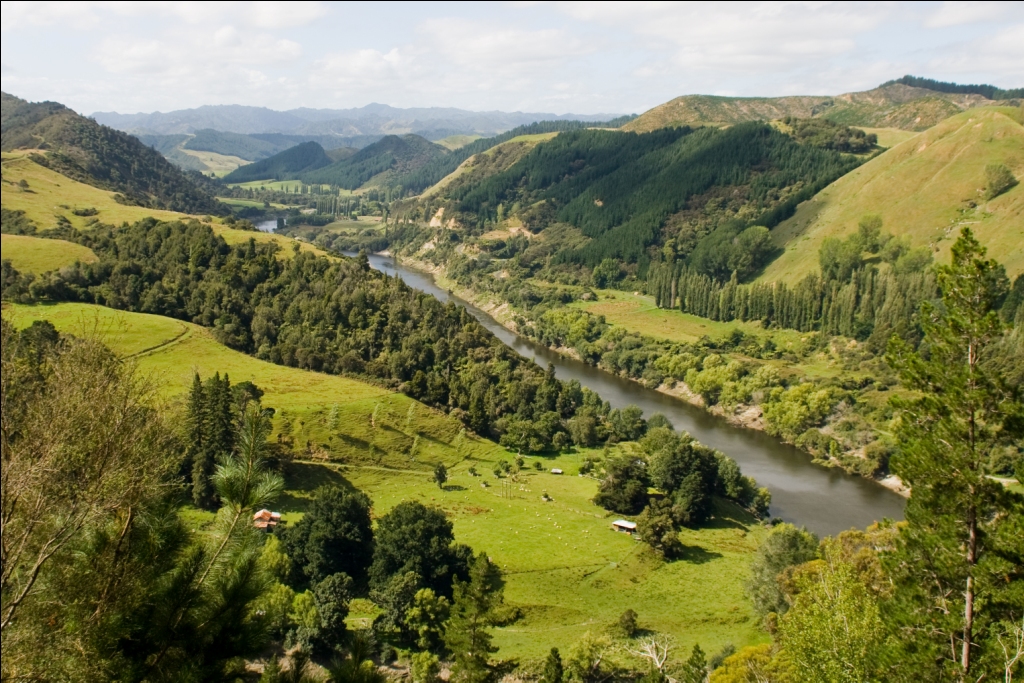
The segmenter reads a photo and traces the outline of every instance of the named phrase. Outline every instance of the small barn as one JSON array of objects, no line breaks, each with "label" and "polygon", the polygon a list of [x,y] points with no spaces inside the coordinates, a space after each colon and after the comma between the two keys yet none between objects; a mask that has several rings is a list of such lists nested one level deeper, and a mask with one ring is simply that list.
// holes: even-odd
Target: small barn
[{"label": "small barn", "polygon": [[253,523],[256,528],[264,531],[269,532],[281,522],[281,513],[277,512],[273,512],[267,509],[262,509],[253,514]]},{"label": "small barn", "polygon": [[637,526],[635,522],[620,519],[614,521],[612,524],[613,530],[621,532],[631,534],[635,533]]}]

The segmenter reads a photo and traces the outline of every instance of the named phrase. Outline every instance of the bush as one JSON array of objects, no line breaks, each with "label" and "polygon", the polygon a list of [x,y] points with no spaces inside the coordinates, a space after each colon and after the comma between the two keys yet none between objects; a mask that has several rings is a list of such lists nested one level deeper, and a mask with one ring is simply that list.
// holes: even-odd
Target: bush
[{"label": "bush", "polygon": [[1012,187],[1018,184],[1018,180],[1004,164],[990,165],[985,167],[986,185],[986,198],[992,199],[1007,191]]}]

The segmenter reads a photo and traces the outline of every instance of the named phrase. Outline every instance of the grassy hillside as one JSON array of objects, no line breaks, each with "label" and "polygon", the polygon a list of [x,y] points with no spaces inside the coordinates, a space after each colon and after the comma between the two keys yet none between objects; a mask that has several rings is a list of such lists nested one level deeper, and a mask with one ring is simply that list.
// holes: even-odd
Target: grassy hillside
[{"label": "grassy hillside", "polygon": [[818,251],[824,237],[843,237],[855,231],[858,221],[866,214],[880,214],[886,230],[909,237],[914,247],[931,246],[936,259],[944,262],[960,225],[969,225],[994,256],[1004,263],[1011,276],[1024,272],[1024,188],[1020,184],[992,200],[984,200],[985,168],[989,164],[1005,163],[1018,178],[1024,177],[1024,127],[1011,118],[1013,109],[986,107],[964,112],[919,135],[901,143],[831,184],[809,201],[800,206],[795,215],[771,231],[775,244],[786,251],[766,268],[759,280],[795,282],[818,269]]},{"label": "grassy hillside", "polygon": [[[542,473],[528,468],[507,498],[490,472],[496,460],[512,456],[490,442],[459,436],[459,423],[408,398],[349,379],[269,364],[220,346],[203,328],[158,316],[127,313],[90,305],[63,304],[50,306],[8,306],[3,315],[19,327],[47,318],[64,332],[100,334],[113,349],[130,358],[161,384],[164,397],[174,400],[187,389],[193,370],[206,375],[227,371],[233,381],[251,380],[266,391],[263,402],[277,409],[273,427],[300,459],[287,469],[288,491],[277,506],[291,524],[300,517],[315,486],[329,482],[354,485],[371,495],[377,517],[401,501],[413,499],[442,507],[453,521],[457,539],[487,553],[504,570],[507,602],[522,608],[524,618],[496,632],[499,657],[541,658],[553,645],[566,652],[585,632],[605,633],[626,608],[637,611],[641,627],[673,635],[684,652],[696,642],[712,653],[730,642],[739,647],[766,640],[743,593],[751,556],[765,530],[728,503],[718,507],[718,517],[708,528],[680,533],[686,548],[683,560],[664,564],[643,545],[609,527],[614,516],[589,502],[598,485],[593,479],[576,476],[580,455],[528,459],[542,463]],[[431,462],[449,463],[451,480],[443,492],[430,480]],[[374,614],[357,608],[351,616],[355,623]],[[565,470],[563,477],[546,472],[554,466]],[[472,477],[468,471],[472,465],[485,476]],[[545,491],[553,501],[540,500]]]},{"label": "grassy hillside", "polygon": [[41,273],[80,261],[86,263],[93,262],[98,259],[91,250],[84,246],[63,240],[43,239],[30,236],[2,234],[0,240],[2,247],[2,259],[11,261],[16,270],[24,272]]},{"label": "grassy hillside", "polygon": [[[65,220],[77,229],[88,229],[97,222],[112,225],[136,222],[150,216],[162,220],[187,219],[188,215],[175,212],[121,204],[113,199],[116,193],[79,182],[38,164],[30,157],[17,153],[4,153],[2,162],[3,178],[0,187],[0,200],[5,209],[24,212],[26,217],[34,223],[38,230],[52,229]],[[212,228],[230,244],[243,243],[253,238],[260,242],[274,242],[281,245],[280,257],[290,258],[296,245],[303,251],[323,252],[309,244],[297,242],[282,235],[235,229],[216,220],[211,223]],[[96,209],[96,214],[84,216],[75,215],[75,209],[87,214],[83,209]]]},{"label": "grassy hillside", "polygon": [[474,134],[470,135],[461,134],[459,135],[452,135],[436,141],[434,143],[442,146],[451,151],[462,147],[481,138],[481,135]]},{"label": "grassy hillside", "polygon": [[790,116],[801,118],[823,117],[844,125],[889,128],[918,131],[924,130],[951,116],[968,108],[993,103],[980,95],[970,94],[943,93],[899,84],[890,84],[869,91],[850,93],[837,96],[805,96],[744,98],[691,95],[679,97],[650,110],[624,126],[623,130],[644,132],[670,126],[693,125],[729,125],[752,120],[775,120]]},{"label": "grassy hillside", "polygon": [[445,192],[450,192],[462,186],[480,182],[486,178],[507,169],[519,160],[539,143],[553,138],[559,133],[551,132],[531,135],[521,135],[499,144],[471,157],[458,166],[455,170],[423,193],[423,196],[430,196]]},{"label": "grassy hillside", "polygon": [[214,198],[156,151],[130,135],[98,124],[57,103],[30,103],[2,92],[2,117],[0,147],[5,151],[27,149],[38,162],[76,180],[118,193],[124,203],[187,212],[216,213],[223,210]]}]

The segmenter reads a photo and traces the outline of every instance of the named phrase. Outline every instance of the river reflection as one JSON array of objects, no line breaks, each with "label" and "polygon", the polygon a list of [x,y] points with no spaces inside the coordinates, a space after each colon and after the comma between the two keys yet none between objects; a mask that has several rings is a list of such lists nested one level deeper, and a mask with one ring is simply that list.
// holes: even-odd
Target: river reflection
[{"label": "river reflection", "polygon": [[397,275],[410,286],[430,294],[445,302],[450,300],[464,306],[489,330],[510,347],[544,367],[553,363],[557,377],[563,380],[574,379],[599,394],[616,409],[635,403],[648,416],[656,412],[662,412],[678,430],[684,430],[703,443],[727,454],[738,462],[745,474],[753,477],[772,492],[771,514],[822,535],[831,534],[853,527],[861,528],[884,517],[902,519],[904,501],[900,496],[868,480],[811,464],[808,455],[759,431],[737,427],[690,404],[558,354],[544,346],[518,336],[500,324],[483,311],[438,287],[431,276],[398,264],[390,257],[370,255],[371,267],[392,276]]}]

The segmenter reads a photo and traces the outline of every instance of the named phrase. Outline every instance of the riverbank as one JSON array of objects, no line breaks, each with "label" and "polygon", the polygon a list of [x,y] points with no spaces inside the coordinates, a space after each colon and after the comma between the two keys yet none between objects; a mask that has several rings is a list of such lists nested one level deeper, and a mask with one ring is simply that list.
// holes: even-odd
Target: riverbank
[{"label": "riverbank", "polygon": [[[614,372],[599,363],[591,366],[604,373],[679,400],[735,427],[763,433],[767,436],[767,427],[761,406],[757,404],[740,404],[728,409],[720,404],[708,406],[702,397],[682,381],[664,382],[656,387],[649,387],[640,380]],[[403,266],[432,278],[435,284],[459,299],[471,304],[488,315],[507,330],[517,335],[521,334],[515,319],[515,312],[507,302],[495,300],[472,289],[463,287],[448,277],[443,267],[424,260],[406,256],[400,257],[382,253],[378,256],[389,256]],[[829,469],[836,469],[878,485],[905,498],[909,496],[909,490],[897,476],[887,473],[882,476],[865,476],[852,466],[847,466],[837,458],[819,458],[809,451],[786,439],[780,441],[800,451],[811,464]],[[545,346],[551,351],[574,361],[581,362],[579,355],[574,349],[563,346]],[[843,453],[848,464],[854,458],[865,460],[864,448],[860,448]]]}]

